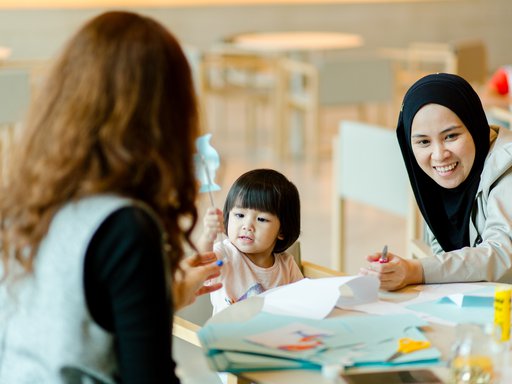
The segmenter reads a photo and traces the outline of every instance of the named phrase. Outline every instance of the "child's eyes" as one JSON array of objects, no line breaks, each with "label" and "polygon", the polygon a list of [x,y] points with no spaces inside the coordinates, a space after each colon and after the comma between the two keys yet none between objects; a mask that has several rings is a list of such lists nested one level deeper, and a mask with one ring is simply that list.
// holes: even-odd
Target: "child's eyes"
[{"label": "child's eyes", "polygon": [[234,218],[239,219],[243,219],[247,216],[252,218],[257,221],[263,223],[267,223],[272,221],[272,218],[265,215],[263,215],[263,212],[259,213],[254,213],[248,212],[250,213],[238,211],[231,211],[231,214]]}]

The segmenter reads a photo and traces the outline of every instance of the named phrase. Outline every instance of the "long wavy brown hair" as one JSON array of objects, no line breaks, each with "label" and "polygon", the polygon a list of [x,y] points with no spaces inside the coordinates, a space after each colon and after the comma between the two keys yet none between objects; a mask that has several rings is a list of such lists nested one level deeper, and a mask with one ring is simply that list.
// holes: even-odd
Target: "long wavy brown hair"
[{"label": "long wavy brown hair", "polygon": [[171,271],[175,271],[183,255],[185,242],[191,245],[190,236],[197,219],[195,201],[197,190],[193,169],[194,140],[198,132],[197,108],[190,67],[177,39],[159,23],[147,17],[127,12],[107,12],[96,17],[84,25],[70,40],[50,71],[45,85],[31,107],[19,150],[10,163],[11,178],[0,196],[2,258],[7,272],[12,262],[21,264],[27,272],[31,272],[38,248],[56,212],[67,202],[95,194],[112,193],[141,200],[150,206],[161,219],[170,245],[168,255]]}]

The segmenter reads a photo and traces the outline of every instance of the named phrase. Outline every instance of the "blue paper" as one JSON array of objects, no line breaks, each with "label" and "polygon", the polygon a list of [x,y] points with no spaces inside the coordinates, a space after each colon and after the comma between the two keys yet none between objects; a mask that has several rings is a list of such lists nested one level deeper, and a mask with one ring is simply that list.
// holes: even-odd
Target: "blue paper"
[{"label": "blue paper", "polygon": [[464,294],[460,305],[453,300],[453,295],[444,297],[434,301],[408,305],[406,308],[419,312],[425,313],[456,324],[472,323],[483,324],[493,323],[494,317],[493,299],[494,287],[485,287],[485,288]]},{"label": "blue paper", "polygon": [[[410,337],[417,340],[426,340],[426,336],[417,328],[428,324],[424,320],[409,314],[379,316],[369,315],[336,317],[320,320],[278,315],[261,312],[252,318],[243,322],[217,323],[207,323],[198,334],[212,369],[233,372],[267,369],[318,368],[326,364],[339,364],[344,361],[346,365],[361,366],[393,366],[405,364],[437,363],[441,357],[439,351],[432,347],[404,355],[393,361],[386,361],[397,351],[399,338]],[[323,338],[324,345],[319,348],[297,351],[291,351],[268,347],[251,342],[246,338],[266,331],[278,329],[294,323],[298,323],[324,330],[333,336]],[[258,356],[253,361],[252,356]]]}]

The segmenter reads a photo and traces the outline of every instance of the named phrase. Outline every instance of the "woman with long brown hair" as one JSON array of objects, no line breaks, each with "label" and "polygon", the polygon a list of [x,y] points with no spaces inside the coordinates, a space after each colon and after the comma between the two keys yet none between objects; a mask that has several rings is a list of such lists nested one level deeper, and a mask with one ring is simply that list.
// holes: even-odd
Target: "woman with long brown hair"
[{"label": "woman with long brown hair", "polygon": [[209,292],[220,287],[203,285],[204,281],[219,273],[219,265],[205,263],[216,258],[211,254],[184,259],[184,247],[191,244],[190,235],[197,218],[195,203],[197,189],[193,169],[194,140],[198,132],[196,102],[189,66],[179,44],[169,31],[152,19],[128,12],[107,12],[89,21],[72,37],[55,63],[39,96],[33,103],[16,157],[10,162],[11,175],[0,197],[2,263],[0,269],[0,383],[49,383],[72,382],[78,375],[86,375],[102,382],[145,383],[178,382],[171,356],[172,311],[192,302],[196,294]]}]

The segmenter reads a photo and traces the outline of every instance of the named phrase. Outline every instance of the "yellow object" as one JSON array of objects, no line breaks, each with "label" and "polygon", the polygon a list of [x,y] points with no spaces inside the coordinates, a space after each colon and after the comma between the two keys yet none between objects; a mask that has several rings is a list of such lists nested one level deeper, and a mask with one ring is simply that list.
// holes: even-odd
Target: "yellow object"
[{"label": "yellow object", "polygon": [[400,338],[399,341],[398,351],[391,356],[387,361],[391,361],[405,354],[411,353],[422,349],[426,349],[430,347],[431,343],[425,340],[414,340],[410,338]]},{"label": "yellow object", "polygon": [[493,367],[493,363],[491,357],[480,355],[473,355],[469,356],[458,356],[452,361],[451,368],[453,382],[476,383],[491,383],[495,377]]},{"label": "yellow object", "polygon": [[494,300],[494,321],[495,329],[500,329],[499,341],[508,341],[510,338],[510,326],[511,296],[512,288],[509,286],[498,286],[495,291]]}]

